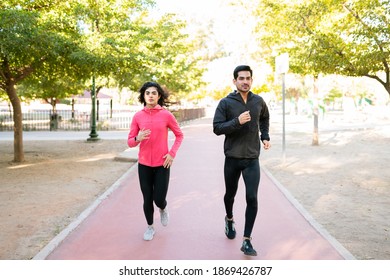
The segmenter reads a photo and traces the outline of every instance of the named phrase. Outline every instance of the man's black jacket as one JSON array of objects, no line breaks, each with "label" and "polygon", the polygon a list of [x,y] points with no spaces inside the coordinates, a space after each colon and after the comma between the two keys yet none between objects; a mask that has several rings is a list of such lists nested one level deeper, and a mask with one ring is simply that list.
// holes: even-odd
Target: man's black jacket
[{"label": "man's black jacket", "polygon": [[[267,105],[262,97],[251,92],[248,92],[247,103],[244,102],[239,92],[235,91],[224,98],[220,100],[214,116],[213,125],[213,130],[216,135],[225,135],[224,148],[225,157],[240,158],[258,158],[260,154],[260,140],[270,140],[269,133],[269,113]],[[240,125],[238,118],[240,114],[248,110],[250,111],[251,121],[244,124]]]}]

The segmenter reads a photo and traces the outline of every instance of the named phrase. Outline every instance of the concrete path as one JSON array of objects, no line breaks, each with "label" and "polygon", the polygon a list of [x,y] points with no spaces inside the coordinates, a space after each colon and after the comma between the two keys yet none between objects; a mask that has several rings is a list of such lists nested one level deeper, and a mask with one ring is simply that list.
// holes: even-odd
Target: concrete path
[{"label": "concrete path", "polygon": [[[244,224],[245,199],[243,182],[240,178],[240,185],[234,208],[237,236],[235,240],[226,239],[224,232],[224,215],[223,196],[224,192],[223,169],[223,136],[217,137],[212,132],[211,119],[205,118],[190,123],[183,128],[185,138],[172,167],[170,185],[167,199],[170,216],[170,223],[166,228],[161,225],[157,208],[155,212],[155,225],[156,233],[153,241],[144,241],[143,236],[146,226],[142,208],[142,198],[139,186],[136,164],[75,221],[48,244],[34,259],[113,260],[239,260],[250,259],[277,260],[328,260],[355,259],[352,255],[322,228],[302,207],[272,176],[263,166],[262,170],[259,197],[259,211],[253,233],[252,244],[258,252],[258,257],[247,257],[240,250]],[[130,150],[120,156],[134,157],[135,151]]]}]

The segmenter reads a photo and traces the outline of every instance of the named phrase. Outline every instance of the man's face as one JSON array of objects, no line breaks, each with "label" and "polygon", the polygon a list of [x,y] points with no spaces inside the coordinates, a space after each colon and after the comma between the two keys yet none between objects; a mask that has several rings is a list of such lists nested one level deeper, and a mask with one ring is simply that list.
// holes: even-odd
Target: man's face
[{"label": "man's face", "polygon": [[238,75],[237,79],[234,79],[233,82],[239,92],[246,93],[250,91],[252,82],[253,81],[251,75],[249,71],[240,71],[239,73],[238,71]]}]

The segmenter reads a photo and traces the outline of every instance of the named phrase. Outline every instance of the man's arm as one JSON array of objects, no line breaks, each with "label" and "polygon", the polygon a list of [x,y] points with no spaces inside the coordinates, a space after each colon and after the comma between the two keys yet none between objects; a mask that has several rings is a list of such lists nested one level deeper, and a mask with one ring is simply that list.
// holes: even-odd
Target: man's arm
[{"label": "man's arm", "polygon": [[270,141],[269,130],[269,123],[270,117],[268,108],[265,102],[263,101],[262,111],[260,112],[259,121],[259,127],[261,134],[261,139],[264,144],[264,140],[269,141]]},{"label": "man's arm", "polygon": [[230,120],[227,119],[226,106],[225,101],[221,100],[216,109],[213,121],[213,131],[216,135],[229,134],[235,131],[241,127],[238,117],[234,118]]}]

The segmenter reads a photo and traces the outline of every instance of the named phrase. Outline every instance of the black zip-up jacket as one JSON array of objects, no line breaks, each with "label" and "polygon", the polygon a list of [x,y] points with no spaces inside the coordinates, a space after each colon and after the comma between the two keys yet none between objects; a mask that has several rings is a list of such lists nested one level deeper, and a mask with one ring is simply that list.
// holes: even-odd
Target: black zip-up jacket
[{"label": "black zip-up jacket", "polygon": [[[260,154],[260,140],[270,140],[269,131],[269,111],[267,105],[262,97],[251,92],[248,92],[247,103],[244,102],[239,92],[234,91],[220,101],[216,109],[213,121],[213,130],[216,135],[225,135],[224,148],[225,157],[240,158],[258,158]],[[239,122],[238,118],[240,114],[248,110],[250,111],[251,121],[248,122],[242,125]]]}]

